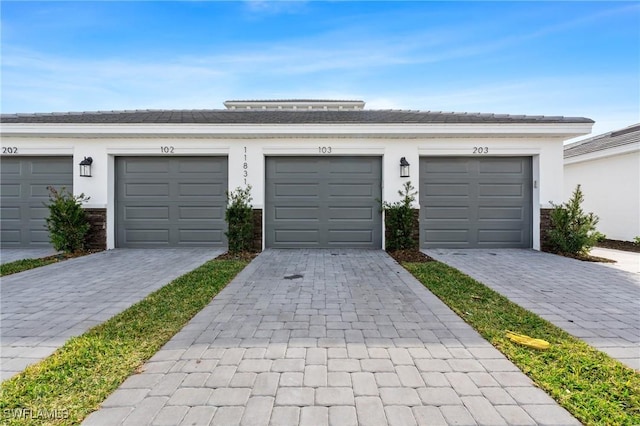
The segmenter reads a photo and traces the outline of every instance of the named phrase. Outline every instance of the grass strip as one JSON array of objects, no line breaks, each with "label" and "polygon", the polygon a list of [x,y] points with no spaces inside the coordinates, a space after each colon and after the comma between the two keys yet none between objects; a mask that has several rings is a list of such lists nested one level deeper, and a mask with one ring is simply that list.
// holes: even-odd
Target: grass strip
[{"label": "grass strip", "polygon": [[0,277],[9,275],[40,267],[61,261],[57,256],[50,256],[45,258],[33,259],[23,259],[11,262],[5,263],[0,265]]},{"label": "grass strip", "polygon": [[[549,322],[530,312],[459,271],[440,262],[403,263],[404,267],[453,310],[505,355],[537,384],[585,425],[640,425],[640,374],[570,335]],[[549,350],[540,351],[515,344],[504,336],[507,330],[546,340],[552,344]]]},{"label": "grass strip", "polygon": [[90,413],[128,377],[153,355],[198,312],[248,264],[244,261],[212,260],[175,280],[104,323],[69,341],[52,355],[0,385],[0,410],[3,424],[11,425],[48,424],[65,425],[78,424]]}]

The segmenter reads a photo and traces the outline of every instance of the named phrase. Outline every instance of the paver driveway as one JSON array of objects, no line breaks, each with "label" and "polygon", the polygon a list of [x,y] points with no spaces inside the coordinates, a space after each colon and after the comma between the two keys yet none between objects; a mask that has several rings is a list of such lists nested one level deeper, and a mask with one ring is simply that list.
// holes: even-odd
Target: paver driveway
[{"label": "paver driveway", "polygon": [[580,424],[433,295],[381,250],[266,250],[243,271],[221,293],[150,360],[142,373],[132,376],[102,404],[103,408],[86,418],[85,425],[207,425],[331,425],[546,424]]},{"label": "paver driveway", "polygon": [[537,314],[573,335],[633,368],[640,370],[640,275],[612,268],[601,264],[586,262],[531,250],[506,249],[500,250],[450,250],[434,249],[423,251],[430,256],[462,271],[523,307]]},{"label": "paver driveway", "polygon": [[1,298],[0,313],[0,370],[3,380],[20,372],[27,366],[51,354],[71,337],[76,336],[122,311],[172,280],[220,254],[223,250],[201,249],[164,249],[160,250],[116,249],[73,259],[1,278],[0,291]]}]

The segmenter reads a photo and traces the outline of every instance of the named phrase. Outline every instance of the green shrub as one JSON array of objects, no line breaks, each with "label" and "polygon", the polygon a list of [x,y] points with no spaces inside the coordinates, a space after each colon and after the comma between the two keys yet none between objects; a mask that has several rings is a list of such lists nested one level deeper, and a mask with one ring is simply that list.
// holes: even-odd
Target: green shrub
[{"label": "green shrub", "polygon": [[634,243],[638,245],[640,245],[640,236],[636,236],[635,238],[634,236]]},{"label": "green shrub", "polygon": [[386,250],[391,251],[408,249],[412,249],[417,246],[417,242],[413,239],[414,219],[412,205],[415,199],[417,193],[409,180],[403,186],[403,190],[399,190],[398,193],[402,198],[402,200],[394,203],[382,202],[382,209],[385,211],[387,227],[389,231],[386,241]]},{"label": "green shrub", "polygon": [[561,253],[580,255],[587,254],[590,249],[594,246],[603,235],[595,230],[599,219],[592,213],[585,213],[581,207],[584,197],[579,184],[577,186],[570,199],[565,203],[560,205],[556,205],[552,203],[553,209],[550,216],[551,222],[551,228],[549,232],[549,240],[553,251]]},{"label": "green shrub", "polygon": [[254,231],[253,220],[253,209],[250,203],[252,199],[250,195],[251,189],[250,185],[243,189],[239,187],[231,192],[226,191],[227,201],[227,208],[225,214],[225,219],[228,225],[228,231],[224,233],[228,239],[229,252],[234,254],[253,250],[253,235]]},{"label": "green shrub", "polygon": [[85,239],[90,227],[85,211],[82,207],[82,204],[90,199],[83,194],[75,196],[64,187],[58,191],[53,186],[48,186],[49,194],[49,203],[45,204],[49,210],[49,216],[46,220],[46,226],[48,230],[50,242],[57,251],[63,251],[67,253],[71,253],[84,250],[85,243]]}]

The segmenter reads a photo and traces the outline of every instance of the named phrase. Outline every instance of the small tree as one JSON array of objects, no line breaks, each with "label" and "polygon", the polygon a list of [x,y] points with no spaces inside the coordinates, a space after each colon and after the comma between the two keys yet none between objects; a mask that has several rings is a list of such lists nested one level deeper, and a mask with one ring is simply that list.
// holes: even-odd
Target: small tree
[{"label": "small tree", "polygon": [[57,251],[63,251],[67,254],[84,250],[85,243],[85,239],[90,227],[85,211],[82,207],[82,204],[90,199],[83,194],[75,196],[64,187],[58,191],[53,186],[48,186],[49,194],[49,203],[44,205],[49,208],[49,216],[46,220],[46,226],[48,230],[50,242]]},{"label": "small tree", "polygon": [[417,246],[416,242],[413,238],[414,220],[412,205],[416,198],[417,192],[409,180],[403,185],[403,189],[397,192],[402,197],[401,201],[392,203],[386,202],[382,202],[382,208],[385,212],[387,225],[389,230],[385,248],[389,251],[408,249],[412,249]]},{"label": "small tree", "polygon": [[556,252],[579,255],[587,254],[592,247],[597,243],[602,236],[596,229],[599,218],[592,213],[585,213],[581,207],[584,197],[579,184],[578,184],[571,197],[566,203],[558,205],[551,203],[553,209],[550,214],[551,224],[551,228],[548,234],[552,250]]},{"label": "small tree", "polygon": [[225,214],[225,219],[228,225],[228,231],[224,233],[228,239],[229,252],[235,254],[245,251],[252,251],[253,239],[253,209],[250,203],[252,199],[250,195],[251,187],[249,184],[245,189],[239,187],[231,192],[226,191],[227,201],[227,208]]}]

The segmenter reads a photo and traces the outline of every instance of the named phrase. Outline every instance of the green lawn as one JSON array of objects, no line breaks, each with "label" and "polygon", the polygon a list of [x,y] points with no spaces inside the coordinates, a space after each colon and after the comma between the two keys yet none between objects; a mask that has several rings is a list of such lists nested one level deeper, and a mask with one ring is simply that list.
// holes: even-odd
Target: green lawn
[{"label": "green lawn", "polygon": [[24,259],[6,263],[0,265],[0,277],[9,275],[47,265],[58,262],[61,260],[58,256],[47,256],[49,257],[34,259]]},{"label": "green lawn", "polygon": [[[212,260],[175,280],[125,311],[78,337],[70,340],[51,356],[0,385],[0,409],[2,413],[2,424],[11,425],[46,424],[77,424],[89,414],[129,376],[135,372],[198,312],[247,265],[247,261]],[[22,409],[27,411],[27,418],[16,418],[13,414]],[[45,419],[41,417],[57,414],[58,419]],[[39,419],[37,413],[43,414]]]},{"label": "green lawn", "polygon": [[[422,263],[403,263],[404,267],[453,310],[503,353],[538,385],[583,423],[589,425],[640,425],[640,374],[570,335],[547,321],[511,302],[506,298],[453,268],[439,262]],[[507,330],[547,340],[552,344],[549,350],[540,351],[513,343],[504,336]]]}]

